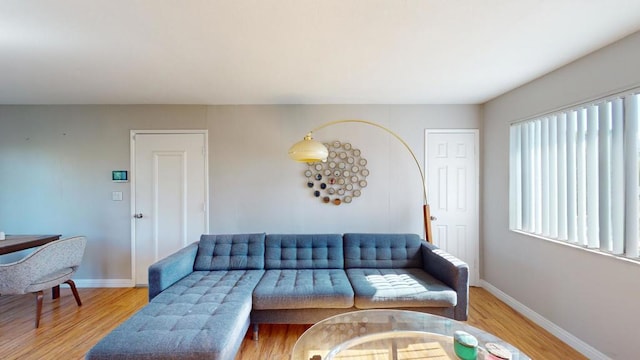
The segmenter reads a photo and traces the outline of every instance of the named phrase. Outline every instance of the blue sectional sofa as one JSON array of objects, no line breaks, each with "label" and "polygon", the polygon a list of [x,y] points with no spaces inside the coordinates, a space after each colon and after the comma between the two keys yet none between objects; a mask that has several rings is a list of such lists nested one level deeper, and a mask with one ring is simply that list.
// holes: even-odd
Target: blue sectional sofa
[{"label": "blue sectional sofa", "polygon": [[336,314],[363,309],[380,308],[406,309],[426,312],[466,321],[468,308],[468,265],[413,234],[354,234],[261,234],[203,235],[199,241],[152,265],[149,269],[149,304],[106,336],[87,353],[86,359],[234,359],[249,327],[253,323],[254,339],[258,337],[258,325],[262,323],[287,323],[310,324]]}]

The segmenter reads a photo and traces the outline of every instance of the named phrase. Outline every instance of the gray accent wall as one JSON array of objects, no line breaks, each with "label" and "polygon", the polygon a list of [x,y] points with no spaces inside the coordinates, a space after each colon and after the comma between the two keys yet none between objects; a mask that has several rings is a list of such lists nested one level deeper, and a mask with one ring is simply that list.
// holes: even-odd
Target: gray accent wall
[{"label": "gray accent wall", "polygon": [[637,359],[638,317],[640,298],[640,264],[509,231],[508,193],[508,166],[509,124],[514,121],[640,85],[640,34],[639,32],[528,84],[484,104],[482,138],[483,142],[481,219],[482,227],[482,279],[509,297],[598,350],[601,354],[614,359]]},{"label": "gray accent wall", "polygon": [[[395,131],[408,142],[422,163],[424,155],[424,128],[480,128],[481,108],[476,105],[278,105],[180,106],[166,105],[24,106],[0,106],[0,230],[10,234],[59,233],[67,236],[79,234],[88,236],[88,243],[83,263],[76,277],[86,284],[117,285],[131,279],[131,238],[130,183],[111,183],[111,170],[130,169],[129,131],[155,129],[207,129],[209,133],[210,233],[296,233],[405,232],[422,233],[422,193],[419,175],[411,157],[397,140],[377,128],[361,124],[340,124],[323,129],[314,136],[321,141],[346,140],[362,150],[371,174],[362,196],[351,203],[338,206],[323,203],[306,188],[305,165],[288,160],[288,147],[298,141],[311,129],[326,122],[339,119],[364,119],[378,123]],[[124,201],[111,201],[111,191],[123,191]]]}]

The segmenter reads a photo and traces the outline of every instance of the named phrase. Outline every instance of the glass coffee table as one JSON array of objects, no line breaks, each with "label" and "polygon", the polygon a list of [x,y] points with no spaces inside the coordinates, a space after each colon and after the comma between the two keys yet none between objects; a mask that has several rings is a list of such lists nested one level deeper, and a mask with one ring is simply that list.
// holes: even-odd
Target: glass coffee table
[{"label": "glass coffee table", "polygon": [[463,331],[478,339],[478,359],[504,359],[509,357],[492,357],[487,351],[487,344],[491,347],[501,347],[514,360],[531,359],[518,349],[492,334],[458,321],[443,317],[419,312],[400,310],[361,310],[337,315],[326,319],[312,326],[298,339],[292,351],[291,360],[329,360],[333,359],[350,360],[372,360],[459,359],[454,352],[454,332]]}]

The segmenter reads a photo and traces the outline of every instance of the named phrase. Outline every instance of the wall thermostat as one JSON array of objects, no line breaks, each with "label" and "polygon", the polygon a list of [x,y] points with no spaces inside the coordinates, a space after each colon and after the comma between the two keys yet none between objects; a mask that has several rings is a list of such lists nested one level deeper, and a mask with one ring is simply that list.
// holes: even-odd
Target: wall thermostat
[{"label": "wall thermostat", "polygon": [[128,171],[124,170],[115,170],[113,171],[112,172],[112,181],[115,182],[128,182]]}]

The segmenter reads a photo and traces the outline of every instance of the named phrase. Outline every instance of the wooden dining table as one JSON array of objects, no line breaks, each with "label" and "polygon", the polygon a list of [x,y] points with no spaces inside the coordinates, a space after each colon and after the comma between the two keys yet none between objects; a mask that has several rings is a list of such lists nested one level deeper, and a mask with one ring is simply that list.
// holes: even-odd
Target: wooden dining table
[{"label": "wooden dining table", "polygon": [[[0,241],[0,255],[11,253],[44,245],[45,244],[60,239],[61,235],[6,235],[5,239]],[[60,288],[59,285],[52,288],[52,298],[55,299],[59,298],[60,294]]]},{"label": "wooden dining table", "polygon": [[6,254],[31,248],[40,246],[53,241],[60,239],[61,235],[6,235],[5,240],[0,240],[0,255]]}]

